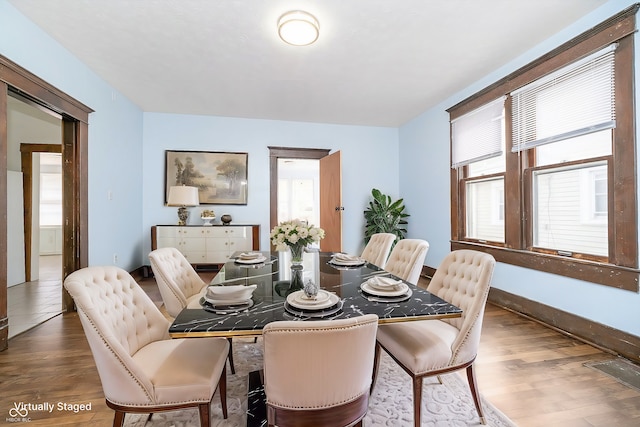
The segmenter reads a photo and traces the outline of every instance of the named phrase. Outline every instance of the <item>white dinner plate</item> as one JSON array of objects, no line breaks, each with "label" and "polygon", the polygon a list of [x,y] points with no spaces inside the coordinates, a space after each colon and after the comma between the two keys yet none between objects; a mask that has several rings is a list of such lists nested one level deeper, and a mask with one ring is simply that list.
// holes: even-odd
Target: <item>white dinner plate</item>
[{"label": "white dinner plate", "polygon": [[328,263],[333,264],[339,266],[352,266],[350,267],[363,265],[367,262],[366,261],[362,259],[352,260],[354,261],[341,260],[333,258]]},{"label": "white dinner plate", "polygon": [[375,276],[369,279],[366,283],[372,288],[383,291],[391,291],[399,289],[403,284],[402,280],[393,279],[388,277]]},{"label": "white dinner plate", "polygon": [[397,303],[406,301],[410,299],[412,295],[412,290],[408,289],[407,293],[403,295],[399,296],[380,296],[370,295],[366,292],[362,292],[364,298],[372,302],[391,303]]},{"label": "white dinner plate", "polygon": [[207,303],[214,305],[234,305],[247,304],[250,300],[251,302],[251,298],[247,299],[220,299],[210,298],[205,296],[204,299]]},{"label": "white dinner plate", "polygon": [[251,299],[241,304],[232,304],[228,302],[221,304],[211,304],[203,298],[201,300],[201,304],[204,310],[218,314],[231,314],[243,311],[248,309],[252,307],[254,303]]},{"label": "white dinner plate", "polygon": [[361,285],[361,289],[367,293],[372,295],[389,297],[400,296],[406,294],[409,289],[408,285],[404,283],[393,288],[388,290],[383,290],[375,288],[367,282],[363,282]]},{"label": "white dinner plate", "polygon": [[259,258],[265,256],[260,252],[243,252],[236,257],[239,259],[252,259]]},{"label": "white dinner plate", "polygon": [[307,306],[311,308],[315,308],[321,304],[322,304],[329,300],[332,294],[324,290],[319,290],[316,298],[312,298],[308,297],[303,291],[299,292],[295,292],[295,303],[301,306]]},{"label": "white dinner plate", "polygon": [[285,302],[284,307],[286,312],[287,312],[298,317],[307,318],[324,318],[332,316],[338,313],[342,310],[343,304],[342,300],[338,299],[338,302],[333,306],[325,310],[319,310],[311,311],[304,309],[298,309]]},{"label": "white dinner plate", "polygon": [[248,259],[236,258],[235,261],[236,263],[243,264],[256,264],[265,262],[268,259],[264,256],[259,256],[261,257],[253,258],[246,258]]},{"label": "white dinner plate", "polygon": [[345,266],[357,266],[365,264],[366,260],[358,256],[344,254],[342,253],[337,253],[332,255],[332,258],[329,262],[336,265]]},{"label": "white dinner plate", "polygon": [[[328,294],[328,298],[326,298],[318,302],[313,303],[304,295],[304,291],[297,291],[292,293],[288,295],[286,300],[289,305],[293,307],[298,309],[309,310],[321,310],[326,309],[333,306],[339,302],[340,298],[335,294],[320,290],[319,293],[322,292]],[[303,299],[301,298],[301,294],[305,298]]]}]

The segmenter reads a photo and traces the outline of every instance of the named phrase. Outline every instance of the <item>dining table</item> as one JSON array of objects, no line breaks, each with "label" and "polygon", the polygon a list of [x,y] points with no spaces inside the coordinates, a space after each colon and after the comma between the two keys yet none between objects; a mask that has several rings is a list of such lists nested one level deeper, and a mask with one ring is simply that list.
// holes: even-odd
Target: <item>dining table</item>
[{"label": "dining table", "polygon": [[[239,252],[233,254],[214,277],[199,299],[195,300],[179,313],[170,326],[169,333],[174,338],[193,337],[259,337],[265,325],[271,322],[285,320],[307,321],[341,319],[376,313],[380,324],[411,321],[461,317],[461,309],[420,287],[402,280],[379,267],[363,260],[340,265],[336,253],[306,250],[301,265],[293,265],[289,251],[251,253],[252,257],[259,256],[254,261],[241,259],[243,254]],[[248,374],[247,427],[266,427],[266,399],[261,371],[253,371]],[[253,287],[251,298],[246,305],[216,307],[208,303],[206,293],[210,287],[231,286],[235,288],[239,285]],[[291,297],[302,294],[304,285],[315,284],[333,299],[324,310],[306,310],[289,304]],[[402,293],[375,292],[364,285],[377,278],[386,278],[402,285]]]},{"label": "dining table", "polygon": [[[204,296],[181,311],[170,326],[169,333],[173,338],[212,336],[216,337],[259,336],[266,324],[276,321],[288,320],[311,321],[349,318],[369,314],[376,314],[379,318],[379,324],[398,322],[461,317],[461,309],[418,286],[403,281],[408,291],[402,295],[391,297],[370,294],[361,288],[364,283],[374,277],[386,277],[400,281],[399,278],[368,262],[350,265],[339,265],[334,262],[334,253],[310,250],[304,253],[301,269],[293,269],[289,252],[261,252],[263,261],[258,263],[239,263],[237,258],[240,254],[236,253],[225,263],[211,281],[209,286],[256,285],[250,301],[250,306],[240,309],[217,309],[208,305]],[[323,311],[298,309],[287,304],[287,298],[291,293],[302,290],[308,282],[315,283],[335,299],[336,304]]]}]

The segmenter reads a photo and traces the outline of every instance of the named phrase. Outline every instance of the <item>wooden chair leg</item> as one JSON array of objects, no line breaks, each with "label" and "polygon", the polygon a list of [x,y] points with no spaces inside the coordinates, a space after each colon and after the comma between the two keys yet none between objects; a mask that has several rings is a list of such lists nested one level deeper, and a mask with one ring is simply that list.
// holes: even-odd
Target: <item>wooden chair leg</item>
[{"label": "wooden chair leg", "polygon": [[267,405],[267,426],[270,427],[275,426],[275,418],[276,420],[275,409],[271,406]]},{"label": "wooden chair leg", "polygon": [[423,384],[422,377],[413,377],[413,394],[414,416],[414,427],[421,427],[421,410],[422,392]]},{"label": "wooden chair leg", "polygon": [[124,424],[125,413],[124,412],[119,410],[115,410],[113,425],[113,427],[122,427]]},{"label": "wooden chair leg", "polygon": [[229,363],[231,369],[231,373],[234,374],[235,374],[235,370],[233,358],[233,353],[232,338],[230,337],[228,337],[229,347],[228,357]]},{"label": "wooden chair leg", "polygon": [[228,414],[227,409],[227,397],[226,364],[222,372],[218,385],[218,389],[220,393],[220,397],[222,410],[224,419],[227,419]]},{"label": "wooden chair leg", "polygon": [[466,369],[467,376],[473,400],[479,416],[481,424],[486,424],[486,421],[481,404],[475,373],[475,371],[473,368],[474,364],[470,364]]},{"label": "wooden chair leg", "polygon": [[209,427],[210,425],[209,404],[209,403],[198,404],[199,409],[200,423],[200,427]]},{"label": "wooden chair leg", "polygon": [[381,347],[376,341],[374,356],[374,363],[372,375],[372,380],[370,388],[370,395],[374,393],[373,392],[376,382],[379,368],[380,355],[381,351]]}]

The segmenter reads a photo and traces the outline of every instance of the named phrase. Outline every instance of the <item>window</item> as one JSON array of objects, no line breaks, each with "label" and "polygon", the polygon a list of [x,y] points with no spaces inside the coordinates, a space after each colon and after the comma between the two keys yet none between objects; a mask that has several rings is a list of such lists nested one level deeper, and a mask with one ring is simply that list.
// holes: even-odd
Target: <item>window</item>
[{"label": "window", "polygon": [[484,180],[480,179],[469,180],[466,184],[465,193],[467,197],[466,203],[467,207],[466,214],[466,237],[483,241],[504,242],[504,204],[503,200],[504,188],[504,179],[501,177]]},{"label": "window", "polygon": [[[635,291],[638,291],[638,267],[633,76],[633,34],[638,6],[635,5],[448,110],[451,118],[452,191],[452,249],[473,248],[489,252],[499,261]],[[474,154],[460,155],[466,146],[476,147]],[[492,147],[478,151],[478,147]]]},{"label": "window", "polygon": [[[55,173],[40,173],[40,190],[39,217],[40,225],[45,226],[60,226],[62,223],[62,176],[60,172]],[[61,156],[58,154],[49,157],[57,158],[59,166]]]},{"label": "window", "polygon": [[595,163],[583,163],[570,167],[545,168],[533,172],[533,246],[553,250],[565,256],[574,253],[590,254],[595,257],[608,257],[608,225],[606,221],[607,209],[606,199],[601,208],[605,221],[595,221],[595,196],[596,174],[604,176],[605,196],[606,197],[606,169],[600,161]]}]

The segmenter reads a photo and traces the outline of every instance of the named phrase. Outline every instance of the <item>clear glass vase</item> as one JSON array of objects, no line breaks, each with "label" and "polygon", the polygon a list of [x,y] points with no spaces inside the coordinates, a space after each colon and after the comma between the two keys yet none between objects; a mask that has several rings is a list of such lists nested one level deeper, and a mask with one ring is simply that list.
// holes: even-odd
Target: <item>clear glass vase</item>
[{"label": "clear glass vase", "polygon": [[292,265],[301,265],[302,263],[304,250],[304,246],[302,245],[293,245],[289,246],[291,252],[292,260],[291,259]]}]

